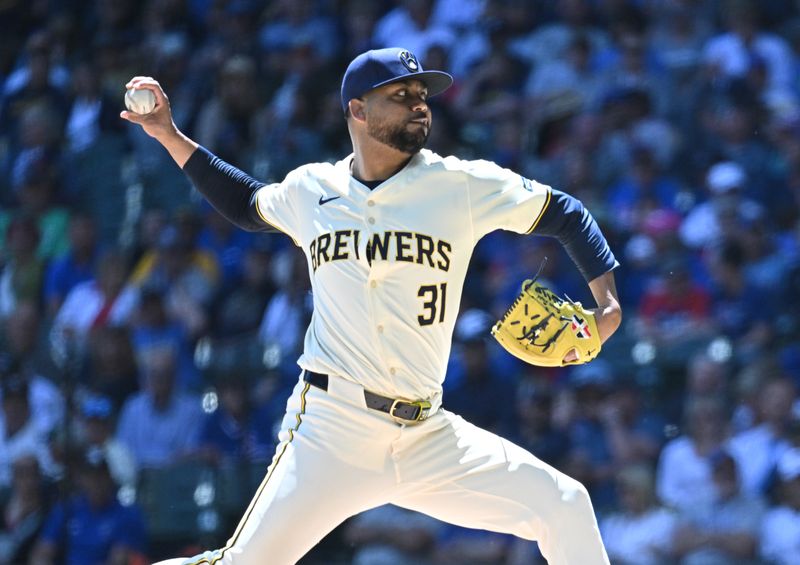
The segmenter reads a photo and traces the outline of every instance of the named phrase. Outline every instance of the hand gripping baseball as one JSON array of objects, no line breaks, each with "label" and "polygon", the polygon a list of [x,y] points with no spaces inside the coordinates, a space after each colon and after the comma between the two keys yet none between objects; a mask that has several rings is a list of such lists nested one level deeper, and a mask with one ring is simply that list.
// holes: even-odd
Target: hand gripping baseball
[{"label": "hand gripping baseball", "polygon": [[179,131],[172,118],[169,100],[158,82],[151,77],[139,76],[133,78],[125,85],[125,89],[148,89],[155,95],[155,108],[150,112],[144,115],[128,111],[121,111],[120,117],[141,126],[146,133],[161,143],[179,166],[182,168],[199,145]]},{"label": "hand gripping baseball", "polygon": [[120,117],[134,123],[141,125],[145,132],[156,139],[160,139],[173,134],[178,130],[173,122],[169,101],[159,83],[151,77],[139,76],[132,78],[124,87],[133,90],[145,89],[149,90],[155,95],[155,108],[148,114],[137,114],[128,110],[120,112]]}]

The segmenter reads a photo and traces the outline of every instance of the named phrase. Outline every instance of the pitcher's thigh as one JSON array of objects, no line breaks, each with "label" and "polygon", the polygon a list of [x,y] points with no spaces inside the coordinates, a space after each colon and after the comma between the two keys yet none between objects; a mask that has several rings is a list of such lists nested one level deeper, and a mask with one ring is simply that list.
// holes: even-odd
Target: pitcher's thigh
[{"label": "pitcher's thigh", "polygon": [[409,487],[392,503],[428,514],[444,521],[465,527],[509,533],[525,539],[536,540],[551,564],[562,563],[601,564],[607,561],[589,496],[583,485],[535,457],[531,453],[496,435],[475,426],[452,414],[444,412],[445,423],[429,434],[421,435],[401,458],[401,478]]}]

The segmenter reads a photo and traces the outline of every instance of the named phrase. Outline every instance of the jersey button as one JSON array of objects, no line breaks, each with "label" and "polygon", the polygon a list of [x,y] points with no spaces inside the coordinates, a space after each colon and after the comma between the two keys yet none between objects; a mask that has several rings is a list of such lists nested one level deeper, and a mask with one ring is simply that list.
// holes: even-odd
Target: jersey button
[{"label": "jersey button", "polygon": [[396,369],[394,368],[390,368],[390,374],[395,375],[396,373]]},{"label": "jersey button", "polygon": [[384,331],[384,327],[383,325],[379,325],[378,324],[377,329],[379,333],[383,333]]},{"label": "jersey button", "polygon": [[369,217],[368,219],[368,223],[371,224],[375,224],[375,219],[373,217]]},{"label": "jersey button", "polygon": [[371,200],[368,200],[367,203],[368,206],[371,207],[375,206],[375,202]]},{"label": "jersey button", "polygon": [[373,280],[373,281],[370,282],[370,286],[373,288],[376,288],[377,286],[377,282]]}]

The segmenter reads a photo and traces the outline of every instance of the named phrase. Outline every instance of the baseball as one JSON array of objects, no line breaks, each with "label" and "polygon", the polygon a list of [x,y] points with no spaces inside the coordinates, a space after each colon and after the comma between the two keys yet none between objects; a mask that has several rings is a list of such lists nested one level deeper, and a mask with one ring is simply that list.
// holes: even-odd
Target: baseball
[{"label": "baseball", "polygon": [[153,111],[156,101],[155,96],[151,90],[147,89],[128,89],[124,98],[125,105],[128,110],[141,115],[148,114]]}]

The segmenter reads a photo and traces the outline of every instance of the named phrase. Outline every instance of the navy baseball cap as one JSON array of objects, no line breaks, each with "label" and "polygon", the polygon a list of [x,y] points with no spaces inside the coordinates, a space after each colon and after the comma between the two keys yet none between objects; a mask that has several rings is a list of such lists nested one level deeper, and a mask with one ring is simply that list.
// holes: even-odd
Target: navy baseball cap
[{"label": "navy baseball cap", "polygon": [[428,87],[428,97],[441,93],[451,86],[453,80],[452,76],[445,72],[433,70],[425,71],[415,56],[408,50],[396,47],[368,51],[357,56],[349,65],[343,77],[341,89],[341,99],[343,111],[347,112],[349,101],[355,98],[359,98],[368,91],[381,86],[410,78],[422,81]]}]

